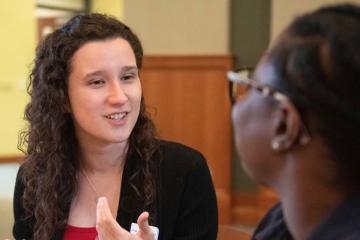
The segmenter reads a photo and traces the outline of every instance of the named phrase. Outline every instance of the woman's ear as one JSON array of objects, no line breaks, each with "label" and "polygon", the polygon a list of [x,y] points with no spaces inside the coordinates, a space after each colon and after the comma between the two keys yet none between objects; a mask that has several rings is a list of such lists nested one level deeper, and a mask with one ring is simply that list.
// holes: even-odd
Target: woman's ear
[{"label": "woman's ear", "polygon": [[285,101],[281,101],[275,106],[276,110],[273,116],[274,118],[272,122],[274,131],[273,130],[273,135],[271,141],[271,147],[273,150],[278,152],[287,150],[288,149],[296,144],[299,137],[302,131],[302,127],[300,115],[294,105],[290,102]]}]

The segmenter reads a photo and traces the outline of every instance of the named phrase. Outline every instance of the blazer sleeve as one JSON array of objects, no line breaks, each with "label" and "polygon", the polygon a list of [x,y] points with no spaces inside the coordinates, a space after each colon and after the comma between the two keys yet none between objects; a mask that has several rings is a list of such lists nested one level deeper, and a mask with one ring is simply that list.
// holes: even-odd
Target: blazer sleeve
[{"label": "blazer sleeve", "polygon": [[197,240],[204,239],[209,240],[216,239],[218,228],[218,218],[216,197],[212,180],[206,161],[201,154],[197,154],[198,158],[193,168],[187,175],[184,187],[178,215],[178,220],[175,228],[174,239],[179,240]]},{"label": "blazer sleeve", "polygon": [[32,220],[29,219],[25,220],[24,217],[25,215],[25,211],[22,205],[22,197],[24,190],[24,186],[21,179],[21,170],[22,168],[20,166],[16,179],[13,202],[14,221],[13,230],[13,235],[14,239],[31,239],[32,237]]}]

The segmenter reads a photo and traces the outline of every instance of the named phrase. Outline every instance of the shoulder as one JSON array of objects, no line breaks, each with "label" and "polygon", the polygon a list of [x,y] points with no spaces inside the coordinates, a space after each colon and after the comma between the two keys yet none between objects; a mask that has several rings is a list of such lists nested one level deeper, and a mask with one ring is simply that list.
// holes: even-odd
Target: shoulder
[{"label": "shoulder", "polygon": [[14,200],[19,200],[19,204],[21,199],[23,194],[25,190],[25,186],[24,177],[27,165],[28,164],[22,163],[19,168],[17,174],[15,183],[14,196]]},{"label": "shoulder", "polygon": [[212,186],[211,174],[208,167],[207,162],[203,155],[198,151],[182,144],[168,141],[160,140],[160,152],[157,158],[161,161],[158,168],[160,180],[163,187],[168,187],[177,189],[177,191],[184,187],[188,187],[190,189],[195,188],[199,185],[203,186],[205,185]]},{"label": "shoulder", "polygon": [[260,233],[267,229],[272,227],[273,226],[278,224],[276,223],[280,223],[283,221],[283,217],[282,208],[280,203],[278,203],[268,210],[268,211],[260,221],[255,230],[255,235],[258,233]]},{"label": "shoulder", "polygon": [[206,160],[202,154],[198,151],[182,144],[161,140],[160,145],[160,167],[158,168],[159,172],[160,184],[164,190],[166,189],[171,192],[175,190],[174,197],[178,194],[189,194],[193,196],[194,193],[198,193],[203,191],[209,194],[213,192],[213,185],[210,172]]},{"label": "shoulder", "polygon": [[360,230],[358,229],[356,229],[347,236],[342,239],[347,240],[359,240],[360,238]]},{"label": "shoulder", "polygon": [[341,203],[338,207],[328,214],[328,215],[318,226],[314,231],[309,239],[320,239],[320,238],[332,240],[342,239],[347,240],[360,239],[360,193],[353,193]]},{"label": "shoulder", "polygon": [[198,158],[203,158],[202,154],[198,151],[190,147],[180,143],[169,141],[163,140],[159,140],[160,149],[165,153],[177,156],[184,156]]},{"label": "shoulder", "polygon": [[17,239],[30,239],[32,235],[32,228],[34,223],[34,219],[32,217],[25,220],[25,210],[22,203],[22,198],[25,188],[23,181],[23,177],[24,169],[26,165],[22,164],[19,169],[17,174],[14,192],[13,205],[14,219],[13,232],[13,236]]},{"label": "shoulder", "polygon": [[204,156],[198,151],[183,144],[160,140],[160,157],[161,161],[159,169],[158,194],[159,205],[161,210],[158,217],[160,231],[163,239],[215,239],[217,231],[217,210],[215,193],[210,173]]},{"label": "shoulder", "polygon": [[24,191],[23,174],[24,168],[24,164],[22,164],[19,168],[17,174],[15,184],[14,195],[14,199],[20,199]]},{"label": "shoulder", "polygon": [[253,239],[255,240],[272,239],[281,239],[288,240],[292,239],[285,222],[285,220],[283,216],[283,212],[282,207],[280,203],[278,203],[272,207],[266,214],[260,222],[257,227],[253,235]]},{"label": "shoulder", "polygon": [[160,140],[160,146],[161,164],[167,167],[171,168],[175,168],[179,171],[183,170],[187,171],[206,165],[206,161],[204,156],[198,151],[192,148],[187,146],[180,143],[172,142],[170,141]]}]

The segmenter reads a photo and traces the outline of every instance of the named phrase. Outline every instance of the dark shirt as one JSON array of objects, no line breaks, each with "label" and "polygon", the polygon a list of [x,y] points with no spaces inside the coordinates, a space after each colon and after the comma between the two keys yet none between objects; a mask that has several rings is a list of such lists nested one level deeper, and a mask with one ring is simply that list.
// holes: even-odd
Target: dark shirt
[{"label": "dark shirt", "polygon": [[[215,193],[209,170],[205,159],[199,152],[183,145],[164,141],[160,141],[160,151],[150,159],[155,162],[155,166],[153,174],[156,176],[156,219],[149,224],[159,227],[159,240],[165,240],[169,239],[180,240],[198,240],[203,239],[209,240],[216,239],[218,223],[217,222],[217,210]],[[142,211],[142,207],[133,197],[132,191],[129,181],[131,174],[136,166],[135,159],[128,158],[125,164],[122,181],[121,194],[117,217],[117,221],[121,226],[129,231],[132,222],[136,223],[138,217]],[[24,210],[21,205],[21,197],[24,190],[23,184],[18,175],[16,183],[14,198],[14,209],[15,223],[13,229],[13,234],[16,239],[30,239],[32,236],[32,231],[33,221],[23,221]],[[54,234],[53,239],[62,239],[64,231],[59,230]]]},{"label": "dark shirt", "polygon": [[[351,195],[324,219],[314,230],[307,239],[310,240],[360,240],[360,193],[356,193]],[[252,239],[255,240],[294,240],[288,229],[285,221],[283,215],[282,207],[280,203],[278,203],[269,211],[261,221],[254,233]]]}]

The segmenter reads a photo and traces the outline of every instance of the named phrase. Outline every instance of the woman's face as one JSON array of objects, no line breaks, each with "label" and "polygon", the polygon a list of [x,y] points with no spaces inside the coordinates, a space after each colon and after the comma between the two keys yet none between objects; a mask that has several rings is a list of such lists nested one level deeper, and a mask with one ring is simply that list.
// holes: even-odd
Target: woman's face
[{"label": "woman's face", "polygon": [[139,115],[142,92],[135,56],[131,47],[126,40],[119,38],[88,42],[76,51],[71,60],[71,70],[68,82],[68,89],[70,110],[73,116],[76,134],[80,142],[84,141],[97,144],[106,143],[126,143],[134,127]]},{"label": "woman's face", "polygon": [[[259,92],[254,89],[250,89],[248,94],[234,105],[232,112],[232,118],[233,122],[236,148],[240,158],[243,167],[248,175],[258,182],[265,184],[267,184],[275,166],[273,159],[273,152],[271,149],[271,137],[273,134],[271,125],[273,109],[272,105],[273,103]],[[271,83],[275,76],[272,65],[267,62],[264,58],[257,67],[253,77],[255,81],[261,84],[267,84],[271,86]]]}]

